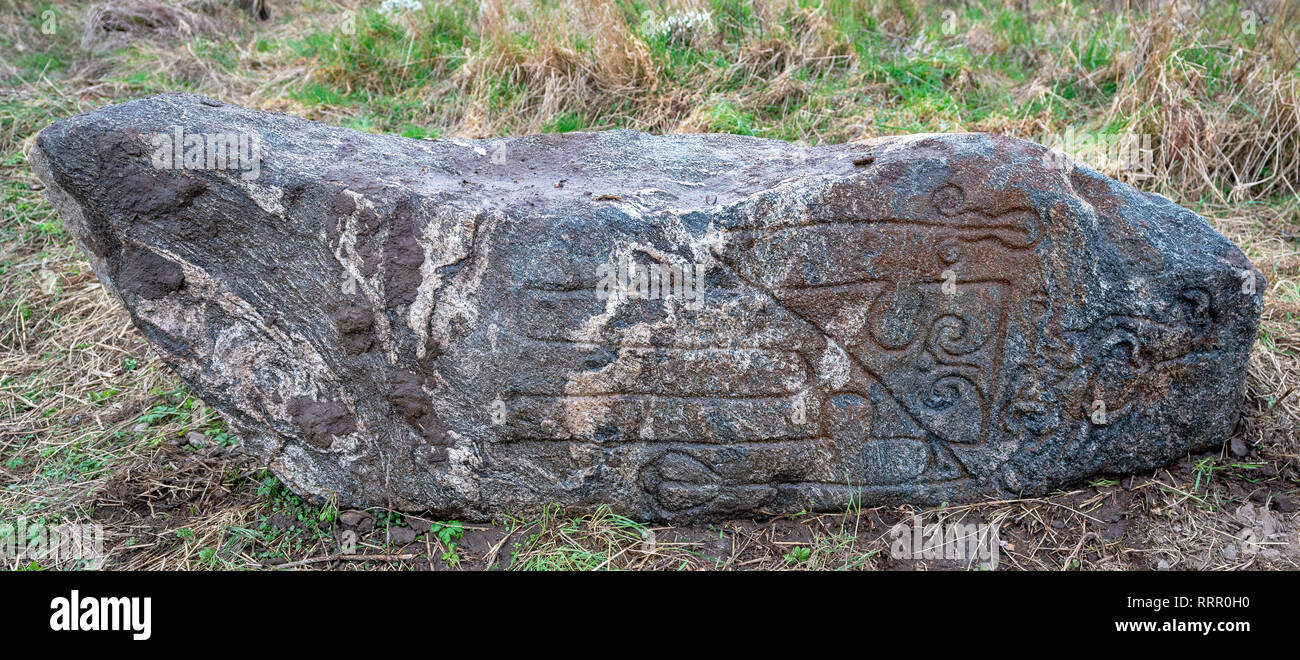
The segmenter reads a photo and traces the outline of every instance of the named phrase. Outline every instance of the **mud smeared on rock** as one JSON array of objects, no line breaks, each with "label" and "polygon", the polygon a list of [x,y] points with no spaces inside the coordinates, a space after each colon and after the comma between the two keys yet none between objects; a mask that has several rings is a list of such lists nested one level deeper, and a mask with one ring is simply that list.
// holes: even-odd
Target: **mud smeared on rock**
[{"label": "mud smeared on rock", "polygon": [[426,440],[433,445],[444,445],[446,437],[446,428],[436,414],[432,402],[424,389],[424,378],[403,370],[395,370],[389,373],[388,381],[390,388],[389,399],[404,419]]},{"label": "mud smeared on rock", "polygon": [[[469,518],[535,513],[551,502],[577,512],[608,504],[629,517],[677,522],[876,504],[932,504],[1041,494],[1097,474],[1146,471],[1230,437],[1262,303],[1263,279],[1239,250],[1192,212],[1013,138],[981,134],[919,135],[816,148],[730,135],[653,136],[629,130],[482,140],[421,141],[372,135],[171,94],[110,107],[51,125],[36,140],[32,163],[96,272],[181,377],[240,432],[243,444],[301,493]],[[179,129],[187,134],[256,134],[262,149],[256,179],[231,170],[154,168],[151,139]]]},{"label": "mud smeared on rock", "polygon": [[124,290],[147,300],[155,300],[180,289],[184,283],[183,269],[177,264],[146,248],[135,248],[126,252],[120,263],[117,278]]},{"label": "mud smeared on rock", "polygon": [[304,440],[311,446],[317,449],[325,450],[331,447],[335,437],[349,434],[356,430],[356,423],[346,405],[337,401],[317,401],[304,396],[294,398],[289,406],[289,413],[302,432]]},{"label": "mud smeared on rock", "polygon": [[359,295],[344,295],[330,305],[330,316],[339,335],[339,343],[348,355],[358,355],[369,351],[373,344],[373,312],[367,301]]}]

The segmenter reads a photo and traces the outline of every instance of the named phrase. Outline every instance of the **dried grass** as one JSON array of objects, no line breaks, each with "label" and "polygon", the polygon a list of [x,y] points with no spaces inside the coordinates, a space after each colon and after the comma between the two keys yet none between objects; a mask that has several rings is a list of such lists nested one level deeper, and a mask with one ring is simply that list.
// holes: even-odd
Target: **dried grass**
[{"label": "dried grass", "polygon": [[[1194,41],[1205,29],[1190,12],[1161,12],[1128,27],[1136,49],[1128,56],[1115,62],[1108,74],[1122,81],[1111,106],[1109,120],[1132,117],[1131,132],[1153,134],[1158,144],[1157,174],[1188,198],[1214,197],[1218,201],[1270,198],[1280,193],[1295,195],[1300,177],[1300,81],[1294,72],[1298,61],[1293,35],[1286,32],[1290,1],[1278,2],[1274,23],[1264,29],[1255,51],[1245,52],[1233,41],[1211,43]],[[1234,63],[1227,91],[1211,93],[1205,70],[1180,55],[1191,41],[1198,47],[1230,53]]]}]

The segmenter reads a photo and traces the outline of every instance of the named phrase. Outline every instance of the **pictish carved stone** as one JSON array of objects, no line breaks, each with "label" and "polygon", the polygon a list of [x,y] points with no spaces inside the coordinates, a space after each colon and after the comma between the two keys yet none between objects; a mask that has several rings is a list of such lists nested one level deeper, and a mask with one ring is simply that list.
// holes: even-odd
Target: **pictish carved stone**
[{"label": "pictish carved stone", "polygon": [[1263,278],[1238,249],[1192,212],[1015,138],[981,134],[919,135],[813,148],[728,134],[655,136],[632,131],[426,141],[371,135],[185,95],[166,95],[113,106],[55,123],[38,136],[30,159],[96,273],[171,367],[238,431],[244,445],[300,493],[474,519],[534,512],[551,502],[578,513],[604,504],[635,518],[678,522],[867,504],[937,503],[1041,494],[1097,474],[1145,471],[1230,438],[1262,304]]}]

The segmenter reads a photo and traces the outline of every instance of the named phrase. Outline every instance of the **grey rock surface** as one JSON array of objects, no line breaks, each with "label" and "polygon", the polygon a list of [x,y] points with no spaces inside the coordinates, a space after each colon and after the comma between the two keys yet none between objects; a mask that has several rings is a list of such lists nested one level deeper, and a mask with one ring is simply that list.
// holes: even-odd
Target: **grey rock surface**
[{"label": "grey rock surface", "polygon": [[381,505],[471,519],[534,513],[550,502],[577,513],[604,504],[635,518],[678,522],[867,504],[932,504],[1040,494],[1097,474],[1145,471],[1230,438],[1262,304],[1263,278],[1238,249],[1190,210],[1052,156],[1033,142],[985,134],[918,135],[815,148],[732,135],[651,135],[626,130],[495,139],[422,141],[366,134],[180,94],[120,104],[57,122],[39,134],[30,160],[96,273],[171,367],[237,430],[244,445],[301,494],[338,497],[341,506]]}]

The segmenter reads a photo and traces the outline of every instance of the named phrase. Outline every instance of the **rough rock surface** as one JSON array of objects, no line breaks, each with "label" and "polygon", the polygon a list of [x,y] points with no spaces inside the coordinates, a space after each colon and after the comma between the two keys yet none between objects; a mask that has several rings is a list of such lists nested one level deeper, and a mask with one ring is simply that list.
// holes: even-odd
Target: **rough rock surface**
[{"label": "rough rock surface", "polygon": [[[1265,282],[1240,251],[1193,212],[1077,165],[1062,167],[1035,143],[984,134],[920,135],[816,148],[730,135],[654,136],[628,130],[479,140],[422,141],[371,135],[185,95],[167,95],[109,107],[53,124],[38,136],[31,161],[97,274],[179,375],[238,430],[244,445],[300,493],[337,496],[344,505],[380,504],[475,519],[502,513],[529,513],[552,501],[579,512],[604,504],[636,518],[675,521],[885,503],[933,504],[1042,493],[1096,474],[1145,471],[1231,436]],[[248,137],[257,159],[225,164],[192,153],[205,135]],[[179,138],[185,149],[165,155],[162,135]],[[636,285],[649,270],[658,287]]]}]

